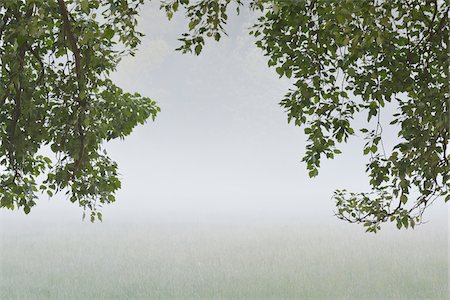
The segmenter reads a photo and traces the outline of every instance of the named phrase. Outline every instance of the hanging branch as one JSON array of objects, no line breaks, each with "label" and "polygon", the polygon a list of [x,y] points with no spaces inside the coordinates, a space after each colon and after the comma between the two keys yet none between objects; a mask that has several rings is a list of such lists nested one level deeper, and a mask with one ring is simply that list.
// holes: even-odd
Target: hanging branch
[{"label": "hanging branch", "polygon": [[80,136],[80,146],[78,156],[79,157],[75,159],[75,163],[72,175],[72,179],[79,168],[79,167],[84,156],[85,144],[85,136],[82,124],[84,114],[85,104],[84,99],[79,95],[85,95],[82,92],[84,88],[84,78],[82,69],[81,56],[79,48],[78,49],[77,39],[72,29],[71,24],[69,20],[69,13],[65,4],[64,0],[58,0],[59,8],[63,24],[64,33],[70,45],[70,49],[73,53],[75,58],[75,68],[78,84],[79,89],[78,98],[78,107],[80,110],[77,123],[78,128],[78,132]]}]

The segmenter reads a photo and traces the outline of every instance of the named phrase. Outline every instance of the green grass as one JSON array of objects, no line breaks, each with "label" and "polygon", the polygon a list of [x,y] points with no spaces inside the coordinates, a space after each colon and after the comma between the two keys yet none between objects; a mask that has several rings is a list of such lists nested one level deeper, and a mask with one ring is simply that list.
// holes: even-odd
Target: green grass
[{"label": "green grass", "polygon": [[377,235],[365,234],[357,227],[308,227],[297,224],[201,224],[109,225],[105,224],[87,224],[57,228],[41,225],[1,230],[0,251],[0,299],[448,299],[448,254],[446,230],[384,231]]}]

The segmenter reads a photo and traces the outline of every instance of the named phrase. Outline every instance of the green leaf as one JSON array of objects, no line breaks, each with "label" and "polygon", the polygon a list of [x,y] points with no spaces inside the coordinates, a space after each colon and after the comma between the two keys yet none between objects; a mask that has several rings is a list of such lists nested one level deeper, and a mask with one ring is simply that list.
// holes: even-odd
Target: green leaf
[{"label": "green leaf", "polygon": [[318,170],[315,168],[309,171],[309,177],[310,177],[312,178],[317,176],[318,174]]},{"label": "green leaf", "polygon": [[409,224],[408,219],[408,217],[404,217],[402,220],[403,226],[407,229]]},{"label": "green leaf", "polygon": [[198,55],[200,54],[202,50],[202,47],[199,43],[195,48],[195,54]]},{"label": "green leaf", "polygon": [[292,70],[290,69],[286,69],[285,74],[287,78],[291,78],[292,74]]},{"label": "green leaf", "polygon": [[277,67],[276,70],[276,72],[281,76],[279,77],[283,76],[284,72],[284,69],[282,67]]},{"label": "green leaf", "polygon": [[372,153],[376,153],[377,151],[377,146],[376,145],[372,145],[371,150]]},{"label": "green leaf", "polygon": [[106,27],[105,32],[104,34],[106,39],[111,40],[115,34],[115,30],[110,27]]},{"label": "green leaf", "polygon": [[195,28],[200,22],[200,20],[199,19],[195,19],[191,21],[188,26],[189,28],[189,30],[191,30]]},{"label": "green leaf", "polygon": [[406,204],[406,203],[408,200],[407,196],[403,194],[400,196],[400,202],[404,204]]},{"label": "green leaf", "polygon": [[89,11],[89,0],[80,0],[80,4],[82,11],[87,12]]}]

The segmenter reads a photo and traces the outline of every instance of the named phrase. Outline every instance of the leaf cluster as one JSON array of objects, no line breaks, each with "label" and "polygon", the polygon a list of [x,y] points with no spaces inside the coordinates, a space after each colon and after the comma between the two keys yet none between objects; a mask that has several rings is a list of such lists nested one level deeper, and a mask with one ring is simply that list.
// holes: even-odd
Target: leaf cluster
[{"label": "leaf cluster", "polygon": [[[138,9],[144,0],[121,1],[117,0],[59,0],[55,1],[33,0],[3,0],[0,5],[0,206],[12,209],[21,207],[27,214],[34,205],[40,191],[51,196],[62,189],[71,201],[90,211],[91,219],[102,218],[98,209],[101,205],[115,201],[114,193],[120,186],[116,163],[109,158],[103,146],[104,142],[116,138],[122,138],[129,134],[136,125],[142,124],[150,117],[154,118],[159,110],[155,102],[146,97],[125,92],[110,80],[109,76],[116,68],[121,56],[134,52],[142,35],[136,30]],[[39,153],[45,146],[55,154],[54,158],[45,157]]]},{"label": "leaf cluster", "polygon": [[[363,152],[369,159],[366,167],[372,191],[365,193],[348,193],[343,190],[336,190],[335,197],[338,217],[350,222],[361,223],[370,231],[380,230],[380,224],[387,221],[396,222],[399,228],[411,226],[421,222],[423,212],[436,198],[444,197],[447,202],[450,198],[448,143],[450,131],[449,106],[449,32],[448,15],[450,5],[446,1],[414,0],[367,1],[353,0],[268,0],[248,2],[249,7],[261,15],[249,32],[256,38],[256,45],[264,51],[269,67],[273,67],[279,76],[290,78],[294,83],[280,103],[287,113],[288,121],[303,127],[309,141],[303,159],[311,177],[317,176],[322,158],[333,158],[341,152],[337,145],[347,142],[351,137],[362,134],[366,141]],[[216,9],[208,10],[207,1],[198,1],[194,4],[184,1],[188,19],[194,24],[184,36],[193,36],[204,44],[204,32],[208,32],[209,19],[200,20],[191,13],[201,6],[198,16],[206,16]],[[398,109],[394,116],[386,115],[391,120],[390,125],[398,129],[398,142],[392,149],[385,149],[383,142],[383,125],[380,120],[387,102],[396,102]],[[354,128],[354,118],[364,114],[368,124],[362,128]],[[197,45],[191,41],[183,38],[179,50],[187,52]],[[225,11],[230,1],[217,1],[222,5],[219,11]],[[217,23],[221,18],[214,20],[213,25],[222,29]]]}]

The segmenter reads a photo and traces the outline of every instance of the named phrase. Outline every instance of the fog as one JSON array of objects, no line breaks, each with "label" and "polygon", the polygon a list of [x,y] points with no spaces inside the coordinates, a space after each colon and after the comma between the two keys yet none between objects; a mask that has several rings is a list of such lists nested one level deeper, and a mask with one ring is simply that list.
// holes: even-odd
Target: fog
[{"label": "fog", "polygon": [[[146,34],[135,57],[124,57],[112,79],[125,90],[139,92],[157,101],[162,110],[155,121],[136,128],[130,136],[107,144],[106,148],[111,157],[118,162],[122,183],[116,202],[102,208],[104,222],[92,224],[87,220],[82,221],[82,209],[71,203],[62,194],[51,198],[42,195],[28,216],[21,211],[0,210],[0,222],[1,232],[26,240],[24,232],[50,234],[47,228],[76,228],[67,232],[67,239],[81,232],[88,235],[90,231],[107,232],[125,224],[130,228],[141,230],[167,225],[179,228],[187,224],[195,226],[242,226],[247,229],[261,224],[267,228],[285,226],[280,231],[304,233],[316,228],[325,228],[328,236],[350,234],[361,238],[360,242],[367,241],[362,226],[343,223],[334,216],[334,203],[331,197],[335,189],[342,188],[358,192],[369,190],[368,178],[364,171],[367,158],[362,155],[364,141],[361,136],[352,137],[348,144],[342,145],[343,154],[332,160],[324,160],[318,177],[310,180],[305,164],[301,162],[305,146],[303,129],[287,123],[286,114],[278,104],[290,86],[290,81],[279,78],[275,71],[267,67],[266,59],[254,44],[247,30],[255,16],[245,11],[241,17],[230,17],[227,36],[219,43],[209,42],[200,56],[186,55],[173,51],[178,45],[177,39],[187,26],[181,14],[169,23],[154,4],[145,6],[141,13],[140,30]],[[426,223],[411,231],[398,231],[388,224],[377,236],[370,235],[371,243],[388,243],[382,238],[388,231],[399,239],[415,236],[414,243],[421,244],[429,235],[438,236],[441,243],[434,246],[440,251],[446,251],[442,238],[448,237],[448,209],[441,198],[424,215]],[[384,131],[387,139],[392,141],[396,134],[395,128],[386,127]],[[8,238],[4,236],[4,246]]]},{"label": "fog", "polygon": [[[301,220],[305,222],[334,222],[332,194],[336,188],[346,188],[353,191],[368,191],[368,178],[364,171],[367,158],[362,155],[363,138],[357,135],[342,147],[343,153],[333,160],[324,160],[318,178],[308,179],[306,167],[301,161],[305,146],[305,136],[302,129],[287,123],[286,114],[278,104],[291,85],[289,81],[278,77],[274,70],[267,67],[266,59],[248,34],[248,28],[256,16],[246,11],[239,17],[231,16],[227,30],[229,34],[220,43],[209,42],[200,56],[184,55],[173,50],[179,45],[177,39],[186,28],[186,22],[181,14],[169,23],[155,3],[144,7],[141,13],[139,30],[146,34],[135,57],[124,57],[113,79],[127,91],[137,91],[157,101],[162,110],[155,121],[136,128],[132,134],[124,140],[113,141],[106,146],[109,153],[119,164],[123,187],[119,192],[116,203],[103,207],[105,224],[122,221],[131,222],[143,222],[155,220],[174,221],[215,221],[223,219]],[[56,219],[60,222],[81,222],[81,209],[67,201],[62,194],[50,199],[43,195],[30,215],[25,217],[23,212],[1,211],[2,222],[19,222],[23,220]],[[447,221],[447,208],[440,200],[424,215],[430,222],[441,223]],[[384,132],[387,143],[395,137],[395,128],[387,127]]]}]

